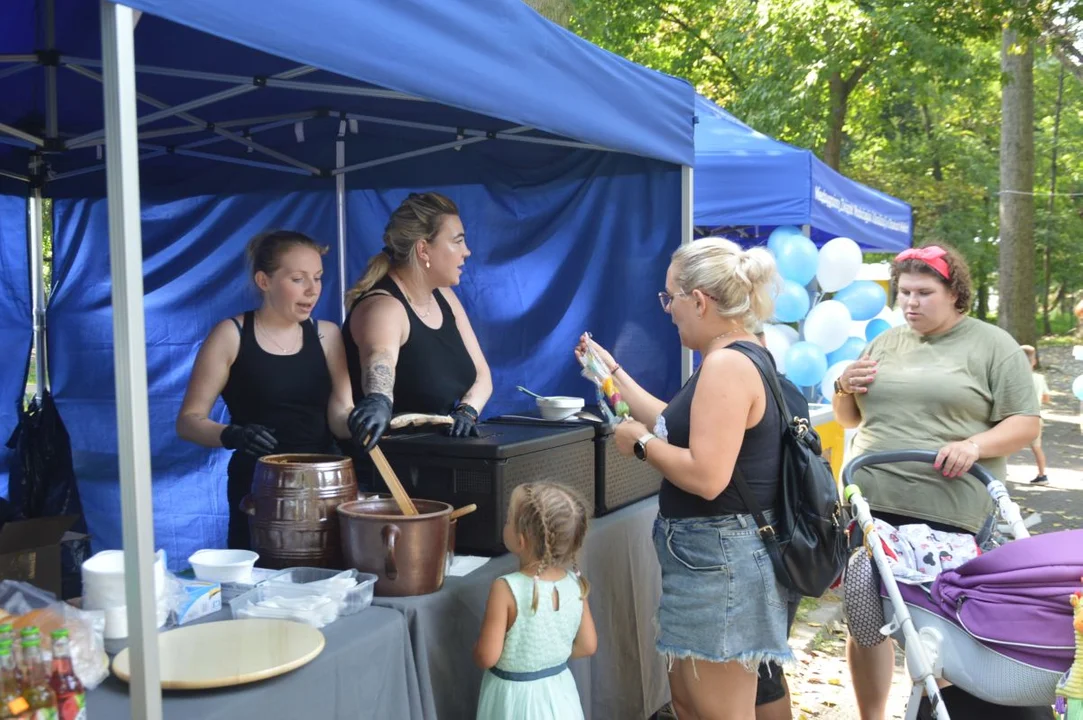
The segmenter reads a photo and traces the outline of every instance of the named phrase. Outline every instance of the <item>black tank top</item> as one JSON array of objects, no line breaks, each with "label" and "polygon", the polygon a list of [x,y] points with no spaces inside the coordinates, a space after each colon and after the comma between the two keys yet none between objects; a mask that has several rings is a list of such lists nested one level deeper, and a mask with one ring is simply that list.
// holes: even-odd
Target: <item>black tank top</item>
[{"label": "black tank top", "polygon": [[312,453],[326,453],[333,443],[327,417],[328,405],[332,388],[330,374],[315,321],[301,322],[303,337],[301,349],[293,355],[275,355],[262,350],[255,337],[254,313],[250,310],[244,314],[244,322],[239,328],[241,339],[239,351],[222,394],[233,424],[255,423],[271,428],[279,444],[275,452]]},{"label": "black tank top", "polygon": [[[745,432],[736,463],[751,489],[754,496],[764,510],[774,508],[780,480],[781,423],[778,407],[769,388],[765,384],[766,408],[762,420]],[[749,512],[732,482],[712,501],[682,490],[664,478],[659,497],[660,514],[668,518],[707,517],[732,514],[745,514]],[[670,444],[683,448],[689,447],[691,405],[699,377],[698,369],[662,413]],[[759,346],[743,341],[742,346],[757,352],[764,352]]]},{"label": "black tank top", "polygon": [[352,306],[343,325],[343,335],[355,403],[364,396],[362,381],[363,375],[357,346],[349,330],[351,316],[360,301],[382,291],[399,300],[405,308],[410,324],[410,332],[406,343],[400,348],[395,373],[393,413],[408,413],[449,414],[477,379],[476,368],[466,348],[456,323],[452,309],[440,290],[432,292],[443,319],[441,327],[435,330],[429,327],[418,317],[393,279],[386,275]]}]

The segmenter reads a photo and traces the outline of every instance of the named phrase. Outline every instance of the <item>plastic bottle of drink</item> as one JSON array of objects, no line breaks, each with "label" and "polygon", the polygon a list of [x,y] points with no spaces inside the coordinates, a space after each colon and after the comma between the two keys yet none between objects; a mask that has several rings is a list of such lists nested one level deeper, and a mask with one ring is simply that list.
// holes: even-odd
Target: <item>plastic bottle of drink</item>
[{"label": "plastic bottle of drink", "polygon": [[62,628],[52,632],[53,650],[52,673],[50,684],[57,698],[59,720],[86,720],[85,697],[85,689],[74,672],[70,650],[69,631]]},{"label": "plastic bottle of drink", "polygon": [[49,673],[42,657],[40,636],[32,635],[23,639],[24,675],[23,696],[30,705],[30,713],[28,717],[32,720],[58,720],[56,696],[49,683]]},{"label": "plastic bottle of drink", "polygon": [[23,696],[15,677],[16,665],[12,654],[10,641],[0,642],[0,719],[26,718],[30,708],[29,704]]}]

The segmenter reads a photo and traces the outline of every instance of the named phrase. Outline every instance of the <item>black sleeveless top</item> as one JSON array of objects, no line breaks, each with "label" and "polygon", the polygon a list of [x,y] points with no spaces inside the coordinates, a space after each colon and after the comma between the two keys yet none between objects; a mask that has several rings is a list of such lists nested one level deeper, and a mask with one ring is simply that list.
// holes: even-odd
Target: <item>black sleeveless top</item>
[{"label": "black sleeveless top", "polygon": [[[770,390],[765,383],[766,407],[762,420],[745,432],[736,462],[756,499],[764,510],[774,508],[780,480],[781,421],[779,409]],[[664,478],[659,497],[660,515],[669,518],[707,517],[734,514],[745,514],[749,512],[732,482],[712,501],[680,489]],[[698,369],[662,412],[670,444],[683,448],[689,447],[691,405],[699,377]],[[763,353],[762,347],[743,341],[742,346]]]},{"label": "black sleeveless top", "polygon": [[400,348],[395,373],[393,408],[394,414],[407,413],[449,414],[477,379],[476,367],[466,348],[456,323],[452,309],[440,290],[435,290],[433,294],[443,319],[441,327],[434,331],[418,317],[393,278],[386,276],[379,281],[351,307],[343,326],[343,336],[355,402],[364,397],[362,380],[363,376],[358,349],[349,329],[350,319],[358,303],[375,293],[382,291],[399,300],[405,308],[410,324],[410,332],[406,343]]},{"label": "black sleeveless top", "polygon": [[254,312],[248,310],[239,329],[241,336],[240,348],[222,395],[234,424],[256,423],[272,429],[278,444],[275,452],[312,453],[326,453],[333,443],[327,415],[332,386],[330,374],[315,321],[301,322],[303,337],[301,349],[295,354],[285,356],[268,353],[259,346],[255,334]]}]

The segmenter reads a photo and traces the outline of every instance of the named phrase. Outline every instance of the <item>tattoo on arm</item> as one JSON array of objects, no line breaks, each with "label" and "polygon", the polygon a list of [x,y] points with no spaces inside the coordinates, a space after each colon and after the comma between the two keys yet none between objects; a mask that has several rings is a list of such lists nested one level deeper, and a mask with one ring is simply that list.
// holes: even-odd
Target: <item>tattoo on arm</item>
[{"label": "tattoo on arm", "polygon": [[363,388],[366,394],[379,393],[393,399],[393,393],[395,381],[395,370],[391,359],[387,353],[374,353],[368,360],[365,370]]}]

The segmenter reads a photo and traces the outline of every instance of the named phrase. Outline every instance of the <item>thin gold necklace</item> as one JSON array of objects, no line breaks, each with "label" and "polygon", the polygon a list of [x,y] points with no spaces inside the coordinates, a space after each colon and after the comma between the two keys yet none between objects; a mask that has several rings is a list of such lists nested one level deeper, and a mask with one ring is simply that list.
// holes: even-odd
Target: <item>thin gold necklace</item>
[{"label": "thin gold necklace", "polygon": [[254,314],[254,324],[256,329],[261,333],[263,337],[271,341],[282,353],[287,355],[296,353],[299,348],[293,346],[296,342],[291,345],[291,349],[288,349],[282,346],[259,322]]},{"label": "thin gold necklace", "polygon": [[429,301],[426,305],[426,309],[424,313],[419,312],[419,305],[414,302],[406,288],[406,284],[403,278],[400,276],[399,278],[403,293],[407,301],[414,310],[418,317],[423,319],[428,317],[431,313],[433,305],[434,297],[431,293],[429,296]]}]

